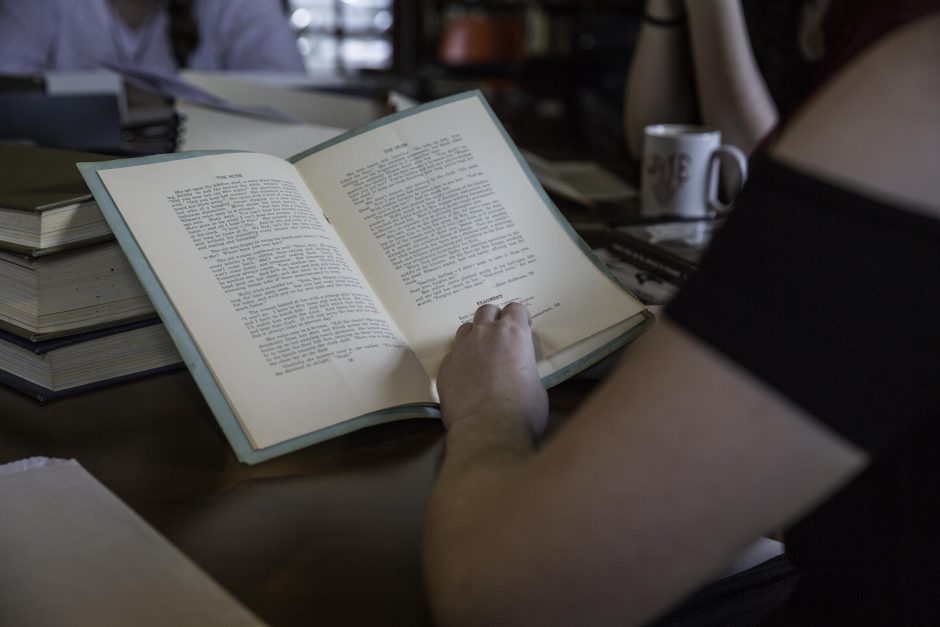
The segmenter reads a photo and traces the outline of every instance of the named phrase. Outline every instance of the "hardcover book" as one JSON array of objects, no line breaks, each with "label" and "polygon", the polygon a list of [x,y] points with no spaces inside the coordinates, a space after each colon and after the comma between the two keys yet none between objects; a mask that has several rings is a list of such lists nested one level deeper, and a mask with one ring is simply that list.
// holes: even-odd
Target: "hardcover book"
[{"label": "hardcover book", "polygon": [[75,166],[78,161],[86,162],[112,159],[113,157],[91,153],[23,145],[0,145],[0,248],[38,256],[70,247],[112,238],[109,228]]},{"label": "hardcover book", "polygon": [[555,208],[479,92],[469,92],[397,113],[345,134],[287,160],[263,154],[239,152],[185,153],[79,166],[117,238],[240,460],[255,463],[361,427],[401,418],[440,415],[434,380],[440,363],[451,348],[455,331],[482,303],[524,302],[532,313],[539,372],[546,386],[556,384],[616,350],[646,327],[652,315],[610,276]]},{"label": "hardcover book", "polygon": [[38,257],[0,251],[0,328],[34,341],[74,334],[154,316],[153,306],[136,277],[119,245],[112,241]]},{"label": "hardcover book", "polygon": [[0,382],[42,401],[152,374],[182,368],[182,360],[164,326],[156,318],[46,341],[34,342],[0,330]]},{"label": "hardcover book", "polygon": [[703,221],[670,222],[647,225],[621,226],[612,229],[614,252],[619,256],[650,272],[677,285],[684,283],[697,269],[714,233],[721,226],[721,221]]}]

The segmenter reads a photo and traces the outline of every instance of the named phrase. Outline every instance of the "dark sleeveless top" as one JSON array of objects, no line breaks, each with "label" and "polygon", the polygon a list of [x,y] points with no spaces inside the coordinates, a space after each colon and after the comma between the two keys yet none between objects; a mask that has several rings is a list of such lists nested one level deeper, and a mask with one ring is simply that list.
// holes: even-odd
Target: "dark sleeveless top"
[{"label": "dark sleeveless top", "polygon": [[787,555],[801,570],[801,578],[780,625],[937,625],[940,611],[935,599],[940,582],[940,522],[931,514],[940,489],[940,222],[830,185],[765,158],[754,162],[750,180],[699,270],[665,311],[674,321],[766,382],[834,431],[866,450],[872,460],[864,473],[786,533]]}]

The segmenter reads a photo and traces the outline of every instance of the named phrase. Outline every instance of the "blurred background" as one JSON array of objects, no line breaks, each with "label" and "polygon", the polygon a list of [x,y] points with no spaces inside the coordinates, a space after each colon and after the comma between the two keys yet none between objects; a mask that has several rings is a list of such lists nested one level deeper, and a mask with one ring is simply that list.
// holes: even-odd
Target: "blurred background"
[{"label": "blurred background", "polygon": [[285,0],[285,8],[311,76],[342,77],[363,85],[391,86],[421,101],[480,87],[518,142],[537,146],[550,156],[555,145],[564,146],[569,156],[574,145],[596,159],[622,159],[625,153],[622,128],[622,99],[628,64],[640,24],[643,2],[628,0]]}]

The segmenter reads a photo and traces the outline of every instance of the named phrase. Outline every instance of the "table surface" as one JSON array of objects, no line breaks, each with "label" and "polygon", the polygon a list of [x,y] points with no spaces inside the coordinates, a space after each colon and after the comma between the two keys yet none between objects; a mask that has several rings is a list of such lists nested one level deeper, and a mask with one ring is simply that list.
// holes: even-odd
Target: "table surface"
[{"label": "table surface", "polygon": [[[75,459],[261,618],[273,625],[429,625],[420,567],[420,531],[424,509],[443,450],[443,428],[438,420],[410,420],[367,428],[255,466],[239,464],[188,372],[180,370],[44,403],[40,403],[0,386],[0,463],[37,455]],[[595,384],[589,379],[573,379],[551,389],[551,426],[557,426]]]},{"label": "table surface", "polygon": [[[0,385],[0,464],[32,456],[73,458],[254,612],[274,627],[297,625],[430,625],[420,567],[420,533],[425,506],[443,453],[444,431],[438,419],[415,419],[370,427],[254,466],[239,463],[188,372],[179,370],[42,403]],[[551,408],[548,437],[595,386],[595,378],[617,359],[616,354],[592,370],[592,377],[577,377],[549,389]],[[617,205],[590,210],[556,198],[560,210],[591,246],[604,242],[604,226],[636,209]]]},{"label": "table surface", "polygon": [[[367,428],[251,467],[238,462],[188,372],[179,370],[42,403],[0,385],[0,464],[32,456],[73,458],[254,612],[274,627],[294,625],[430,625],[420,567],[420,533],[425,506],[443,453],[444,431],[438,419],[408,420]],[[592,246],[596,244],[604,225],[636,212],[636,207],[617,205],[590,210],[556,198],[560,210]],[[576,378],[552,387],[548,436],[596,385],[593,379]]]}]

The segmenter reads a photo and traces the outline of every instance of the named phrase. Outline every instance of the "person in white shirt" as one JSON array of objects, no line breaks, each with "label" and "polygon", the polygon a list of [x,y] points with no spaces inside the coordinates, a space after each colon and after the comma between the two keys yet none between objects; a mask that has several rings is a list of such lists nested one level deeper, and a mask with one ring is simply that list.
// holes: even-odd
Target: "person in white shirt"
[{"label": "person in white shirt", "polygon": [[183,67],[206,71],[227,70],[256,70],[303,72],[305,67],[279,0],[29,0],[0,0],[0,73],[17,74],[55,70],[84,70],[110,65],[160,74],[173,74]]}]

